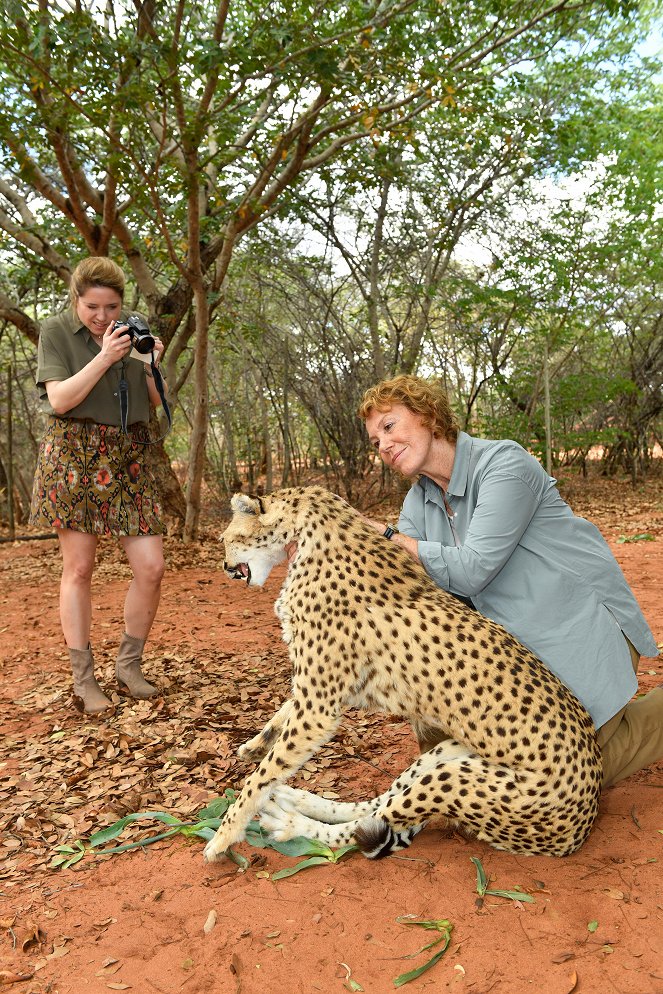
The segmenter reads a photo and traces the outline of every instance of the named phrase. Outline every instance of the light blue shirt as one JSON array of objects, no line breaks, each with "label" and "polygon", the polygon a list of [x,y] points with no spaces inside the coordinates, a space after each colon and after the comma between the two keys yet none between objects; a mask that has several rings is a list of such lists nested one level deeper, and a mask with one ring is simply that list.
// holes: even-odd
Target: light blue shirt
[{"label": "light blue shirt", "polygon": [[585,519],[574,515],[539,462],[515,442],[476,439],[461,431],[458,438],[453,469],[445,501],[441,487],[423,475],[406,496],[398,523],[401,532],[418,540],[419,555],[424,568],[438,586],[472,602],[478,611],[500,624],[525,644],[565,683],[590,712],[597,729],[623,708],[638,688],[625,635],[642,656],[657,656],[659,649],[618,564],[598,529]]}]

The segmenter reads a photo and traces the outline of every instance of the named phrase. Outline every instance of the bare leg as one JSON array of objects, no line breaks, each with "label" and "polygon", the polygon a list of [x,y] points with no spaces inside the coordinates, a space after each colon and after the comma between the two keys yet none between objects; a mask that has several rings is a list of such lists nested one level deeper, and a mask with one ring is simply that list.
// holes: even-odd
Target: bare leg
[{"label": "bare leg", "polygon": [[157,535],[147,536],[123,536],[119,541],[126,554],[133,573],[133,577],[126,595],[124,610],[125,632],[135,638],[145,640],[149,634],[160,602],[161,582],[165,569],[162,537]]},{"label": "bare leg", "polygon": [[94,661],[90,643],[91,615],[91,580],[94,567],[98,538],[94,535],[63,528],[58,534],[63,564],[60,592],[60,613],[62,629],[68,649],[74,682],[74,703],[77,709],[88,714],[98,714],[111,706],[110,700],[105,696],[94,675]]},{"label": "bare leg", "polygon": [[95,535],[62,528],[58,533],[63,565],[60,589],[60,615],[62,629],[67,647],[75,649],[87,649],[90,640],[91,618],[91,580],[94,567],[98,540]]}]

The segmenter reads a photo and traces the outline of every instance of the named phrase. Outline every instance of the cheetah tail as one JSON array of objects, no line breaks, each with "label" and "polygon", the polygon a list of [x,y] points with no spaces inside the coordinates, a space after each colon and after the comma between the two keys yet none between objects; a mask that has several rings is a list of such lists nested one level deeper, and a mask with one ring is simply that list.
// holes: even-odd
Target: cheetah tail
[{"label": "cheetah tail", "polygon": [[394,852],[407,848],[418,833],[424,826],[423,824],[410,826],[399,831],[393,829],[385,819],[379,817],[369,816],[361,820],[354,834],[354,840],[368,859],[380,859]]}]

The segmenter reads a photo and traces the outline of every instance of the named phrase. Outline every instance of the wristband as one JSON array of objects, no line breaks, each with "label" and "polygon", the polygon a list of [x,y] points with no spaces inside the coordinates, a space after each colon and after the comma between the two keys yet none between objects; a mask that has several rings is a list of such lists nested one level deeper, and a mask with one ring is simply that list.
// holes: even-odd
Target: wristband
[{"label": "wristband", "polygon": [[389,539],[391,539],[394,535],[398,533],[398,528],[387,523],[383,536]]}]

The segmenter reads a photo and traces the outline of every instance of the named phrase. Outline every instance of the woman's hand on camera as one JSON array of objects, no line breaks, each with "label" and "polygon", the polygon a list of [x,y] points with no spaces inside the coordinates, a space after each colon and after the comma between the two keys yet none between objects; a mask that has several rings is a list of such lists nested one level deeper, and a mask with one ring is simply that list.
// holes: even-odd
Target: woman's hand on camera
[{"label": "woman's hand on camera", "polygon": [[102,356],[112,364],[121,360],[126,357],[131,348],[131,339],[128,333],[128,325],[122,325],[115,329],[115,320],[108,325],[100,344]]}]

